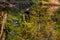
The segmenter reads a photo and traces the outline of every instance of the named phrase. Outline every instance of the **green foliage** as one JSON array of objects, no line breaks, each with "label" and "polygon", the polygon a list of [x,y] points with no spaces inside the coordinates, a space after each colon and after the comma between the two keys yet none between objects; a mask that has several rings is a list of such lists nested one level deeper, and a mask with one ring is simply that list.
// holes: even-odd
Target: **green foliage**
[{"label": "green foliage", "polygon": [[[11,12],[11,11],[8,12],[8,16],[6,26],[6,28],[9,28],[7,29],[11,31],[8,31],[7,38],[7,40],[56,40],[56,35],[57,32],[59,34],[58,36],[57,34],[58,38],[59,36],[58,40],[60,37],[59,37],[60,33],[59,32],[59,30],[60,28],[58,28],[60,24],[58,25],[58,22],[53,20],[52,17],[55,19],[56,18],[57,18],[58,13],[60,13],[60,12],[56,12],[55,13],[51,11],[50,10],[49,8],[51,7],[45,6],[40,6],[39,4],[40,2],[44,3],[48,3],[51,1],[49,0],[50,1],[46,0],[31,0],[34,1],[36,4],[31,7],[29,11],[30,12],[29,16],[30,14],[30,20],[28,21],[24,21],[26,20],[25,17],[25,13],[20,12],[16,13],[16,14]],[[16,20],[20,23],[19,24],[18,26],[14,26],[13,23],[14,20]],[[27,18],[27,20],[28,20],[28,19]],[[55,26],[56,26],[57,27],[55,27]],[[56,28],[56,31],[55,29]]]}]

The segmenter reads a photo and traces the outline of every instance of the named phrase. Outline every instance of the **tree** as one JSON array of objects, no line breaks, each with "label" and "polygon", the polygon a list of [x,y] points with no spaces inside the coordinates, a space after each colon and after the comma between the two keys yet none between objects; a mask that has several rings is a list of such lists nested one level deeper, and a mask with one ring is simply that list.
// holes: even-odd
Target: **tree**
[{"label": "tree", "polygon": [[[35,2],[35,4],[30,7],[29,9],[30,10],[24,13],[24,12],[17,12],[17,14],[14,13],[14,14],[10,10],[8,15],[8,18],[6,23],[6,28],[8,28],[8,30],[7,33],[5,32],[3,32],[7,34],[7,39],[6,40],[58,40],[56,34],[57,33],[55,29],[56,28],[56,21],[55,20],[53,20],[53,16],[55,18],[56,16],[55,16],[56,14],[54,14],[56,10],[57,9],[59,8],[57,6],[55,7],[55,6],[45,6],[46,3],[48,5],[49,3],[51,3],[51,0],[31,0]],[[39,4],[42,2],[42,5]],[[15,17],[13,18],[13,17]],[[54,2],[54,1],[53,1]],[[57,8],[56,7],[57,7]],[[54,8],[54,9],[53,8]],[[53,9],[53,10],[52,10]]]},{"label": "tree", "polygon": [[[30,28],[30,29],[28,29],[32,36],[31,36],[32,38],[31,38],[32,40],[57,40],[57,36],[56,36],[56,30],[55,30],[56,22],[55,22],[51,19],[51,16],[54,16],[54,13],[56,11],[56,9],[58,9],[58,7],[56,8],[54,6],[51,7],[51,6],[43,6],[43,5],[39,5],[40,2],[42,2],[44,5],[45,3],[51,3],[50,1],[45,1],[45,0],[35,0],[36,4],[30,9],[30,21],[29,22],[25,22],[27,27],[27,28]],[[51,8],[54,8],[53,10]],[[58,0],[57,1],[58,1]],[[53,1],[54,2],[54,1]],[[54,10],[54,11],[53,11]]]}]

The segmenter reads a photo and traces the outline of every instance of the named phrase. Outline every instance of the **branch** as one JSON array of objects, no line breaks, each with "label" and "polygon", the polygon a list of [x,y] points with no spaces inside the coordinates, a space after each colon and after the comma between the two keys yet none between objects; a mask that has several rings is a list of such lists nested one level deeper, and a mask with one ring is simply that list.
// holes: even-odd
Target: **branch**
[{"label": "branch", "polygon": [[5,26],[5,25],[7,18],[7,12],[6,14],[3,10],[2,13],[3,14],[5,14],[3,18],[1,29],[0,37],[1,39]]}]

